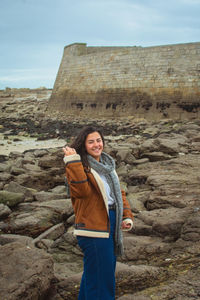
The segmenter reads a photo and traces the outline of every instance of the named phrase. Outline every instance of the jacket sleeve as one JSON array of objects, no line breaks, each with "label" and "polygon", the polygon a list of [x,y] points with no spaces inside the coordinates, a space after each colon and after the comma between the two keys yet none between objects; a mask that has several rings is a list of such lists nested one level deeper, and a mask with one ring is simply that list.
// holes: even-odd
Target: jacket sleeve
[{"label": "jacket sleeve", "polygon": [[130,205],[126,197],[126,195],[125,191],[122,190],[123,207],[123,220],[125,219],[129,219],[133,220],[133,215],[131,210]]},{"label": "jacket sleeve", "polygon": [[89,192],[89,184],[86,172],[85,172],[82,164],[81,159],[79,154],[72,154],[74,155],[65,156],[64,159],[63,159],[66,165],[66,176],[70,189],[70,193],[72,197],[81,198],[87,196]]},{"label": "jacket sleeve", "polygon": [[123,207],[123,220],[125,223],[129,223],[131,225],[130,228],[126,229],[123,229],[123,231],[130,231],[133,227],[133,215],[131,210],[130,205],[127,199],[126,200],[126,195],[125,191],[122,190]]}]

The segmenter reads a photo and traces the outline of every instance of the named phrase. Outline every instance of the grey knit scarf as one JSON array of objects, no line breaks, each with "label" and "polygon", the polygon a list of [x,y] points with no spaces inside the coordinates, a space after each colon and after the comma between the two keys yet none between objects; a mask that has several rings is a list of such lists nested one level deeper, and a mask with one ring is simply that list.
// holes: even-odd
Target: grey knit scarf
[{"label": "grey knit scarf", "polygon": [[111,190],[111,196],[115,199],[116,207],[116,219],[115,238],[115,253],[118,257],[119,256],[123,254],[123,238],[121,229],[121,225],[123,214],[123,202],[122,197],[119,180],[118,177],[115,172],[115,162],[112,157],[104,152],[103,151],[100,158],[100,162],[99,162],[91,156],[87,155],[88,160],[90,167],[96,171],[97,173],[102,174],[105,176]]}]

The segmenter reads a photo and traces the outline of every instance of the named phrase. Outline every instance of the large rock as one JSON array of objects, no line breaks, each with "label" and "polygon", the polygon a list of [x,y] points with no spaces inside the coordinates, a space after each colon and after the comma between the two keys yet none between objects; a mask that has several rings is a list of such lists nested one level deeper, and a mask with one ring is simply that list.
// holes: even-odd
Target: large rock
[{"label": "large rock", "polygon": [[149,210],[159,209],[163,209],[171,207],[183,208],[186,207],[191,206],[191,204],[196,202],[197,193],[200,194],[200,188],[198,188],[198,187],[193,190],[188,189],[185,187],[184,189],[180,187],[179,188],[178,184],[176,190],[168,189],[167,190],[167,185],[162,187],[163,191],[163,192],[158,189],[152,192],[147,200],[146,199],[145,205],[148,211]]},{"label": "large rock", "polygon": [[58,194],[51,192],[46,192],[42,191],[37,193],[35,193],[35,199],[40,202],[54,200],[59,199],[63,199],[67,196],[66,191],[66,189],[63,183],[63,187],[65,188],[65,192],[61,194],[59,192]]},{"label": "large rock", "polygon": [[153,286],[149,289],[144,290],[140,292],[136,292],[131,300],[149,300],[153,299],[166,300],[174,299],[181,300],[185,300],[200,299],[199,273],[200,275],[200,264],[198,259],[198,262],[191,264],[193,265],[189,268],[185,271],[180,270],[176,277],[169,278],[166,282],[154,287]]},{"label": "large rock", "polygon": [[30,171],[30,173],[28,174],[21,174],[16,177],[15,180],[21,185],[41,191],[46,191],[53,188],[58,185],[64,184],[64,166],[62,170],[62,168],[51,168],[47,170],[44,170],[40,172],[36,172]]},{"label": "large rock", "polygon": [[167,276],[168,272],[162,268],[149,265],[150,266],[144,265],[129,265],[121,263],[118,262],[116,268],[116,278],[117,294],[120,295],[124,290],[129,293],[130,292],[139,290],[144,289],[152,285],[153,281],[158,283],[164,280]]},{"label": "large rock", "polygon": [[140,153],[152,152],[156,151],[157,153],[159,150],[159,145],[157,141],[155,139],[151,138],[152,139],[148,139],[144,141],[140,147]]},{"label": "large rock", "polygon": [[12,177],[13,176],[9,173],[5,172],[1,172],[0,175],[0,181],[5,182],[5,183],[9,181]]},{"label": "large rock", "polygon": [[[30,206],[29,208],[32,209],[40,209],[45,208],[50,210],[59,215],[61,219],[66,219],[73,214],[73,209],[72,204],[70,199],[57,199],[55,200],[51,200],[40,202],[33,202]],[[23,203],[21,207],[24,205]]]},{"label": "large rock", "polygon": [[158,161],[167,160],[172,158],[172,156],[164,153],[162,152],[146,152],[148,153],[144,153],[140,156],[143,158],[144,156],[144,158],[148,158],[150,162],[151,160],[151,162]]},{"label": "large rock", "polygon": [[131,261],[136,263],[138,264],[139,262],[146,263],[151,263],[151,262],[159,257],[165,257],[169,250],[170,250],[171,246],[170,244],[166,243],[160,238],[156,237],[140,236],[133,236],[129,234],[129,236],[124,237],[124,256],[123,260],[127,261]]},{"label": "large rock", "polygon": [[0,191],[0,203],[7,205],[9,207],[13,207],[24,201],[24,194],[20,193],[17,193],[5,191]]},{"label": "large rock", "polygon": [[9,232],[14,234],[18,234],[30,236],[35,238],[36,237],[51,227],[58,223],[62,221],[62,217],[57,213],[47,208],[41,208],[33,209],[33,208],[29,211],[18,214],[15,213],[11,214],[9,219],[6,224],[7,226],[2,228],[3,233],[7,233]]},{"label": "large rock", "polygon": [[128,164],[133,164],[133,163],[135,160],[135,158],[133,154],[132,153],[132,149],[130,148],[126,149],[125,147],[125,149],[121,149],[117,151],[117,153],[116,157],[118,161],[119,162],[124,161]]},{"label": "large rock", "polygon": [[52,200],[44,202],[39,202],[25,203],[21,204],[18,212],[14,212],[9,216],[9,220],[6,220],[5,225],[7,226],[0,226],[0,227],[4,233],[20,234],[30,236],[35,238],[48,229],[61,222],[66,219],[73,214],[73,210],[71,200],[59,199],[57,200]]},{"label": "large rock", "polygon": [[49,152],[47,150],[41,149],[43,150],[38,149],[34,151],[34,156],[37,157],[41,157],[47,154]]},{"label": "large rock", "polygon": [[34,245],[37,245],[38,248],[42,248],[43,242],[43,240],[54,240],[58,239],[61,235],[63,235],[65,231],[65,227],[63,223],[61,223],[54,226],[49,229],[33,240]]},{"label": "large rock", "polygon": [[193,212],[186,221],[183,226],[181,232],[181,237],[183,240],[196,242],[199,241],[200,241],[200,207],[196,207]]},{"label": "large rock", "polygon": [[11,169],[10,173],[13,175],[18,175],[26,173],[24,172],[26,171],[22,168],[20,168],[16,166],[12,166]]},{"label": "large rock", "polygon": [[181,149],[179,143],[180,142],[175,139],[163,139],[159,138],[158,137],[157,142],[159,146],[159,151],[165,153],[173,155],[174,155],[181,151],[179,150]]},{"label": "large rock", "polygon": [[[39,161],[38,165],[42,168],[46,169],[54,167],[58,167],[59,165],[63,164],[63,161],[56,156],[56,154],[51,154],[53,155],[48,155],[42,156],[39,160]],[[61,153],[61,150],[60,151]]]},{"label": "large rock", "polygon": [[172,208],[152,210],[151,212],[147,211],[142,211],[136,216],[140,219],[146,224],[152,226],[152,230],[153,230],[155,235],[166,237],[167,236],[174,236],[172,237],[177,238],[179,237],[181,233],[181,229],[186,220],[191,213],[191,210],[186,208],[184,209],[175,208],[171,207]]},{"label": "large rock", "polygon": [[24,194],[24,196],[26,199],[33,200],[33,196],[37,191],[37,190],[25,187],[21,185],[14,181],[11,181],[10,183],[4,186],[4,190],[15,193],[20,193]]},{"label": "large rock", "polygon": [[0,204],[0,220],[7,217],[12,212],[8,206],[3,204]]},{"label": "large rock", "polygon": [[186,140],[179,140],[175,139],[159,138],[153,139],[152,138],[147,140],[141,145],[140,150],[141,153],[158,152],[162,152],[171,155],[175,155],[179,153],[181,149],[180,143],[182,143]]},{"label": "large rock", "polygon": [[3,245],[14,242],[19,242],[17,243],[23,244],[28,246],[32,244],[33,240],[31,237],[21,235],[9,234],[0,234],[0,245]]},{"label": "large rock", "polygon": [[0,273],[4,275],[1,276],[0,285],[0,299],[13,300],[17,300],[21,299],[25,300],[36,299],[45,299],[45,296],[50,288],[52,279],[54,278],[53,271],[53,262],[50,256],[42,250],[19,243],[15,242],[14,243],[10,243],[0,247]]},{"label": "large rock", "polygon": [[127,198],[128,200],[132,211],[138,213],[143,210],[147,210],[146,209],[144,205],[144,204],[147,200],[149,196],[149,192],[140,192],[136,193],[129,193],[127,196]]},{"label": "large rock", "polygon": [[54,193],[57,194],[65,194],[66,196],[66,186],[64,185],[59,185],[57,186],[50,191]]},{"label": "large rock", "polygon": [[0,163],[0,172],[8,172],[10,169],[10,164],[2,163]]}]

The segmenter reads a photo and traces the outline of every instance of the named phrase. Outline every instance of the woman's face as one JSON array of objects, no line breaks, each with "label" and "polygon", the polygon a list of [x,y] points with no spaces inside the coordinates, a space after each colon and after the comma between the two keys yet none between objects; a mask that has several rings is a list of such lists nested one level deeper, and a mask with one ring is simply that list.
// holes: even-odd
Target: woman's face
[{"label": "woman's face", "polygon": [[94,133],[88,134],[88,135],[85,142],[85,146],[87,153],[97,160],[98,162],[100,159],[100,157],[103,150],[103,141],[100,134],[97,132],[92,132]]}]

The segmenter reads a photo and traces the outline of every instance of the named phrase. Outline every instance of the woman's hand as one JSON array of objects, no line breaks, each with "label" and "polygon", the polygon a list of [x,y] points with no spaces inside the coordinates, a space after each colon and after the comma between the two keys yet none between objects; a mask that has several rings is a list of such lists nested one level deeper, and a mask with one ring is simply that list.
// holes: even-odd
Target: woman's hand
[{"label": "woman's hand", "polygon": [[128,231],[132,229],[133,227],[133,220],[129,218],[127,218],[123,220],[121,225],[121,229],[124,231]]},{"label": "woman's hand", "polygon": [[77,154],[76,150],[73,148],[67,147],[69,146],[66,146],[62,148],[65,155],[65,156],[74,155],[72,154]]},{"label": "woman's hand", "polygon": [[130,223],[123,221],[122,222],[122,229],[126,229],[126,230],[131,228],[131,224],[132,225],[130,221]]}]

